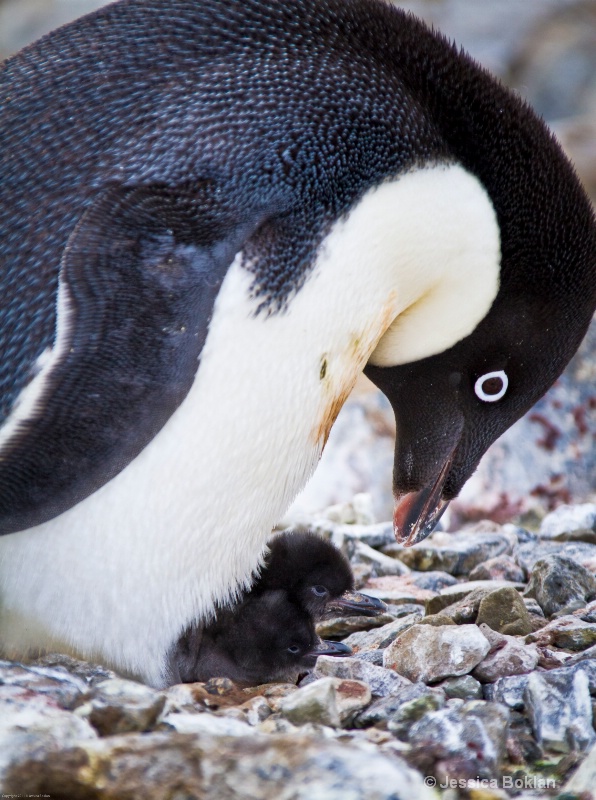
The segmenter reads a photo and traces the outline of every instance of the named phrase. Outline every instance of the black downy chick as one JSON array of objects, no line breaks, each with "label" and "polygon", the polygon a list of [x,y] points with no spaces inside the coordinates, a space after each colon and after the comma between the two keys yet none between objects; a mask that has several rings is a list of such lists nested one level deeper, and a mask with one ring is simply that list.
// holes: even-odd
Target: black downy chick
[{"label": "black downy chick", "polygon": [[178,641],[170,653],[169,671],[171,683],[203,681],[216,677],[226,677],[240,683],[258,684],[276,681],[295,681],[300,673],[313,668],[319,655],[350,655],[350,648],[340,643],[321,641],[315,633],[313,617],[289,599],[286,591],[279,589],[255,594],[249,593],[231,608],[221,609],[213,622],[205,626],[191,626]]},{"label": "black downy chick", "polygon": [[268,543],[269,551],[259,577],[250,591],[255,596],[267,591],[283,589],[291,600],[305,610],[317,621],[330,613],[371,616],[381,614],[385,607],[382,602],[354,590],[354,578],[348,560],[335,546],[315,533],[287,531],[276,536]]},{"label": "black downy chick", "polygon": [[319,641],[313,623],[329,613],[375,615],[383,611],[384,603],[354,591],[354,579],[348,560],[336,547],[316,534],[307,532],[284,532],[271,539],[263,568],[252,587],[231,607],[218,610],[215,620],[209,624],[190,626],[171,649],[169,655],[170,682],[204,681],[214,677],[227,677],[235,681],[253,683],[295,679],[298,673],[313,668],[318,655],[349,655],[350,648],[340,643]]}]

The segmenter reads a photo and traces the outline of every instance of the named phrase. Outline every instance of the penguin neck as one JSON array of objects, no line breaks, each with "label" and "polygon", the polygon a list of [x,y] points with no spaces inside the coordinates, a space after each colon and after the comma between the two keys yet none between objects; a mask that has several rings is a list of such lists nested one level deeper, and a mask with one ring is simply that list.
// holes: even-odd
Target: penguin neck
[{"label": "penguin neck", "polygon": [[477,178],[456,164],[438,164],[413,171],[388,181],[367,192],[346,218],[337,223],[324,244],[320,260],[321,271],[326,270],[328,262],[338,272],[337,283],[350,297],[345,299],[345,306],[336,309],[338,328],[361,329],[357,373],[369,361],[376,366],[393,366],[419,360],[444,351],[472,332],[488,312],[499,289],[500,257],[499,227],[491,201]]},{"label": "penguin neck", "polygon": [[[278,439],[283,441],[288,420],[312,419],[308,439],[316,446],[316,463],[338,413],[366,364],[392,366],[418,360],[442,352],[472,332],[488,312],[499,289],[500,239],[496,216],[488,195],[477,178],[456,164],[438,163],[397,176],[365,192],[346,215],[336,221],[319,246],[311,272],[284,312],[267,316],[256,313],[257,302],[251,297],[253,266],[239,253],[225,280],[217,300],[202,361],[207,366],[223,358],[235,365],[234,382],[240,395],[247,396],[264,379],[258,404],[267,410],[267,424],[279,420]],[[279,402],[279,415],[271,413],[272,396]],[[231,354],[233,347],[241,353],[240,360]]]}]

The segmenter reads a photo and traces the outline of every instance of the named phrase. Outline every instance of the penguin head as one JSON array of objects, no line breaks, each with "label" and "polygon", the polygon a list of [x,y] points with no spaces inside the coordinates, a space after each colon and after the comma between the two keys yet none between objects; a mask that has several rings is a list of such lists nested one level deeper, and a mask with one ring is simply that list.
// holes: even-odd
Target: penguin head
[{"label": "penguin head", "polygon": [[559,253],[559,268],[550,272],[546,258],[538,272],[535,267],[514,277],[504,260],[499,291],[489,312],[471,334],[443,352],[414,362],[390,367],[367,366],[366,373],[390,400],[396,417],[396,441],[393,482],[395,500],[394,527],[397,539],[408,545],[421,541],[430,533],[451,499],[456,497],[490,445],[529,409],[553,384],[579,346],[593,313],[596,272],[596,236],[588,214],[590,236],[577,237],[578,246]]},{"label": "penguin head", "polygon": [[354,578],[347,558],[333,545],[315,533],[287,531],[274,537],[269,543],[269,550],[264,567],[252,590],[256,593],[274,590],[284,590],[289,598],[314,619],[319,619],[330,611],[337,614],[350,614],[372,616],[381,613],[384,607],[380,601],[354,591]]},{"label": "penguin head", "polygon": [[354,581],[351,569],[345,556],[329,542],[316,534],[307,532],[285,532],[273,538],[269,543],[269,550],[264,568],[257,582],[257,590],[285,590],[290,598],[315,619],[323,614],[328,601],[339,597],[346,591],[353,589]]},{"label": "penguin head", "polygon": [[260,596],[250,595],[235,609],[232,620],[221,630],[217,638],[217,646],[225,658],[222,662],[230,660],[239,672],[231,676],[255,683],[294,679],[298,674],[314,667],[317,657],[324,654],[343,655],[352,653],[349,647],[321,641],[315,632],[313,618],[299,606],[291,601],[283,590],[264,591]]}]

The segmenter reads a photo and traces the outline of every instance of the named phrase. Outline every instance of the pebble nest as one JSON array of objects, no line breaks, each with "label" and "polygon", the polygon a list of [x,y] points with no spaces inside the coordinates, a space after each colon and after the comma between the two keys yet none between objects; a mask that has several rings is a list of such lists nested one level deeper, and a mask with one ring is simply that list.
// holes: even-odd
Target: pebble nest
[{"label": "pebble nest", "polygon": [[158,690],[124,678],[104,668],[57,654],[26,664],[0,661],[0,793],[58,798],[132,798],[290,800],[443,800],[517,798],[596,799],[596,504],[562,506],[544,518],[538,531],[487,522],[451,534],[440,532],[409,550],[395,544],[391,524],[346,524],[328,519],[311,519],[308,526],[329,539],[349,557],[359,589],[386,602],[387,612],[375,618],[345,617],[326,619],[317,626],[322,638],[341,640],[353,649],[352,657],[319,657],[315,669],[295,684],[268,684],[246,689],[224,678]]}]

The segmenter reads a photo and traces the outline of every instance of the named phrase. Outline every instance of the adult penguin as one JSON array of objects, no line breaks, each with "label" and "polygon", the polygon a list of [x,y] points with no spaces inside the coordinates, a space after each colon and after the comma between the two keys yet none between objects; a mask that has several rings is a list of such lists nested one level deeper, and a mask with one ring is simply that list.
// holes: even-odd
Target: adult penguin
[{"label": "adult penguin", "polygon": [[0,75],[0,393],[0,592],[0,638],[8,656],[51,647],[92,657],[160,686],[169,647],[193,621],[204,619],[249,584],[271,529],[314,469],[331,425],[363,367],[395,406],[398,430],[394,477],[397,534],[411,543],[427,533],[449,499],[455,496],[487,447],[547,390],[576,350],[596,305],[596,235],[592,208],[555,140],[531,110],[449,42],[409,16],[378,0],[121,0],[51,34],[4,63]]}]

